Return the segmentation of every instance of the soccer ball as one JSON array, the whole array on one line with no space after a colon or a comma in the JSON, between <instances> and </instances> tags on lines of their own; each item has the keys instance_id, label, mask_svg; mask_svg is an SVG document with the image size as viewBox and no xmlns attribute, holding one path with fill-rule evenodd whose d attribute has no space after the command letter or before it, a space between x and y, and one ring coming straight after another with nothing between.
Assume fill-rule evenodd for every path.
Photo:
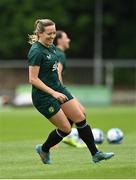
<instances>
[{"instance_id":1,"label":"soccer ball","mask_svg":"<svg viewBox=\"0 0 136 180\"><path fill-rule=\"evenodd\" d=\"M114 128L110 129L107 133L107 139L109 143L111 143L116 144L121 143L122 140L124 135L121 129L117 128Z\"/></svg>"},{"instance_id":2,"label":"soccer ball","mask_svg":"<svg viewBox=\"0 0 136 180\"><path fill-rule=\"evenodd\" d=\"M92 131L94 138L94 140L96 144L100 144L103 143L104 139L104 134L102 130L97 128L93 128Z\"/></svg>"}]
</instances>

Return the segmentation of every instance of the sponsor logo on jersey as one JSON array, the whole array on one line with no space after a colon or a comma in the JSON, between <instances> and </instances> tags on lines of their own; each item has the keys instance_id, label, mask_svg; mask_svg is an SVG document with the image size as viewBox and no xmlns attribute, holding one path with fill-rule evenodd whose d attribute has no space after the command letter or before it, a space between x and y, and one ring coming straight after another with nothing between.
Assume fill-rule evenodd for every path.
<instances>
[{"instance_id":1,"label":"sponsor logo on jersey","mask_svg":"<svg viewBox=\"0 0 136 180\"><path fill-rule=\"evenodd\" d=\"M57 69L58 65L56 60L55 63L53 66L52 71L58 70Z\"/></svg>"}]
</instances>

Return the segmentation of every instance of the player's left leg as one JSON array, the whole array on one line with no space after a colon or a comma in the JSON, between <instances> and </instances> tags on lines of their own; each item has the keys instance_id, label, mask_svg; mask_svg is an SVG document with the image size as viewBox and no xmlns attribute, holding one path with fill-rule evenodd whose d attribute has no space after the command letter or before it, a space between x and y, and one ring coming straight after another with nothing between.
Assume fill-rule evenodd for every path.
<instances>
[{"instance_id":1,"label":"player's left leg","mask_svg":"<svg viewBox=\"0 0 136 180\"><path fill-rule=\"evenodd\" d=\"M79 148L83 148L88 147L86 145L82 140L79 135L78 131L77 130L77 134L76 138L74 134L73 136L71 131L70 135L67 136L61 141L71 146L73 146ZM77 98L74 98L74 99L79 107L79 108L86 117L86 112L84 106L79 102ZM71 128L73 126L74 122L72 120L68 119L70 124L71 124Z\"/></svg>"},{"instance_id":2,"label":"player's left leg","mask_svg":"<svg viewBox=\"0 0 136 180\"><path fill-rule=\"evenodd\" d=\"M81 138L86 144L88 148L92 155L96 154L98 151L94 142L94 138L92 133L91 128L87 123L85 117L85 116L80 109L78 104L76 100L75 99L71 99L71 100L61 105L61 108L65 114L69 119L74 120L72 121L76 124L78 131L79 135Z\"/></svg>"},{"instance_id":3,"label":"player's left leg","mask_svg":"<svg viewBox=\"0 0 136 180\"><path fill-rule=\"evenodd\" d=\"M70 119L76 124L78 131L79 134L82 139L86 144L89 150L92 155L93 159L94 162L98 162L102 160L105 160L110 158L115 154L113 153L105 153L98 151L98 150L94 142L94 139L90 125L88 125L86 121L85 116L80 109L79 106L75 100L76 99L71 99L71 100L61 105L61 107L66 116Z\"/></svg>"},{"instance_id":4,"label":"player's left leg","mask_svg":"<svg viewBox=\"0 0 136 180\"><path fill-rule=\"evenodd\" d=\"M84 106L79 102L77 98L75 98L75 100L83 114L86 115L86 111Z\"/></svg>"}]
</instances>

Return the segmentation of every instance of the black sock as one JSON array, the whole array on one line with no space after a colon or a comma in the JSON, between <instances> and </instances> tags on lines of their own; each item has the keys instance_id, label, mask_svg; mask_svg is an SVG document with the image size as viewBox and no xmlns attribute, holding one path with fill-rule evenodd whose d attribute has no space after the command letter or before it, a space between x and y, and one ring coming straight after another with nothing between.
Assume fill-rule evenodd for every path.
<instances>
[{"instance_id":1,"label":"black sock","mask_svg":"<svg viewBox=\"0 0 136 180\"><path fill-rule=\"evenodd\" d=\"M96 148L95 142L94 144L94 139L91 128L86 122L86 120L84 120L78 123L76 123L77 128L79 135L81 138L86 144L88 148L92 155L97 154L95 153L99 150Z\"/></svg>"},{"instance_id":2,"label":"black sock","mask_svg":"<svg viewBox=\"0 0 136 180\"><path fill-rule=\"evenodd\" d=\"M45 152L49 152L49 149L60 142L63 138L69 134L70 133L66 133L58 129L56 129L52 131L49 135L46 141L42 146L42 150Z\"/></svg>"},{"instance_id":3,"label":"black sock","mask_svg":"<svg viewBox=\"0 0 136 180\"><path fill-rule=\"evenodd\" d=\"M68 119L69 122L71 126L72 127L74 123L71 119ZM84 112L84 114L86 118L86 114Z\"/></svg>"}]
</instances>

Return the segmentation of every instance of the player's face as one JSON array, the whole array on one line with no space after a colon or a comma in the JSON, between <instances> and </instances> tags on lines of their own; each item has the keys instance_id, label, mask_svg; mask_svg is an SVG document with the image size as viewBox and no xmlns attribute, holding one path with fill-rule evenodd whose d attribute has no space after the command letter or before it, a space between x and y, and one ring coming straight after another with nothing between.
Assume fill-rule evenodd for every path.
<instances>
[{"instance_id":1,"label":"player's face","mask_svg":"<svg viewBox=\"0 0 136 180\"><path fill-rule=\"evenodd\" d=\"M68 49L70 45L68 44L70 44L70 40L67 35L67 34L63 32L62 34L62 38L60 40L61 47L62 45L64 49Z\"/></svg>"},{"instance_id":2,"label":"player's face","mask_svg":"<svg viewBox=\"0 0 136 180\"><path fill-rule=\"evenodd\" d=\"M55 25L52 25L48 26L44 28L46 30L44 32L39 34L39 40L40 40L47 46L51 46L49 45L53 44L54 39L56 36L56 29Z\"/></svg>"}]
</instances>

